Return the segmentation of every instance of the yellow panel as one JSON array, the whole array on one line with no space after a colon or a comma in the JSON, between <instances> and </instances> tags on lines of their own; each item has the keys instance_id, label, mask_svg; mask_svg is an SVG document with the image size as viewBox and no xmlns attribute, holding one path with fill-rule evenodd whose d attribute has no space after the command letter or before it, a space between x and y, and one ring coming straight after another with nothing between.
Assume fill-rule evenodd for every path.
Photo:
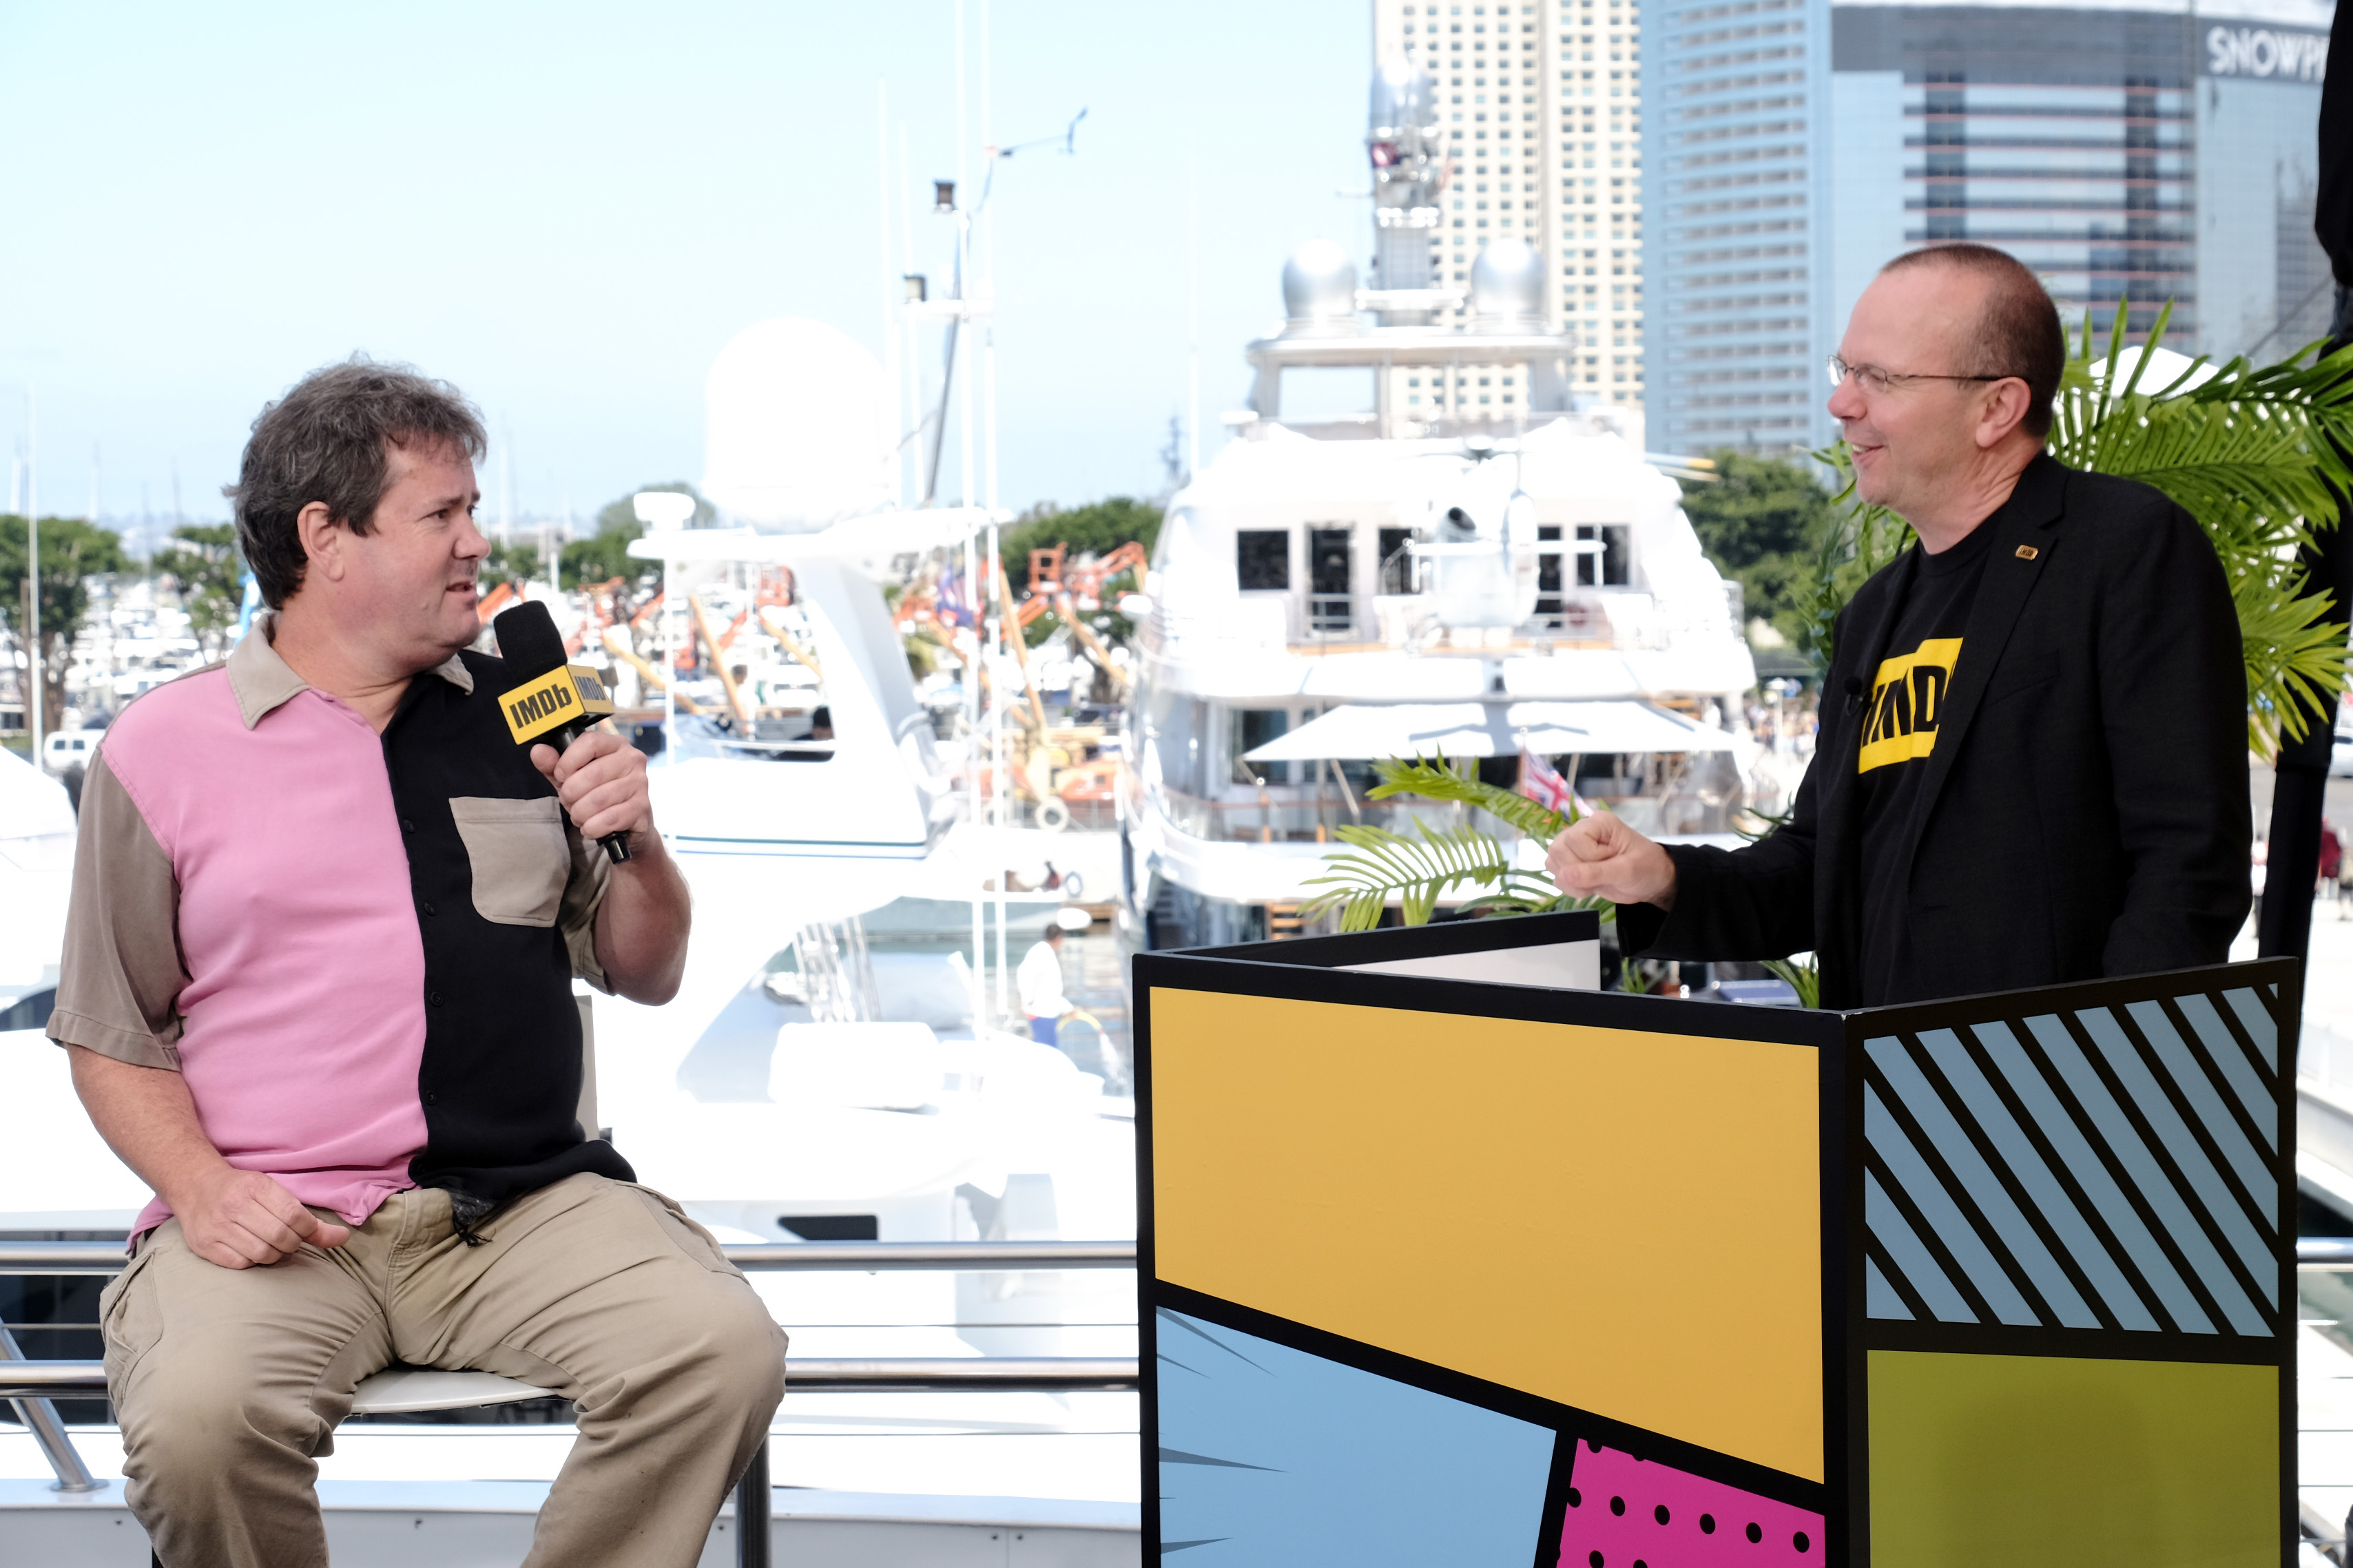
<instances>
[{"instance_id":1,"label":"yellow panel","mask_svg":"<svg viewBox=\"0 0 2353 1568\"><path fill-rule=\"evenodd\" d=\"M2282 1554L2278 1369L2271 1367L1870 1351L1868 1354L1873 1568L2055 1568L2112 1563L2148 1568L2276 1568Z\"/></svg>"},{"instance_id":2,"label":"yellow panel","mask_svg":"<svg viewBox=\"0 0 2353 1568\"><path fill-rule=\"evenodd\" d=\"M1817 1052L1807 1047L1155 988L1150 995L1156 1256L1162 1279L1812 1479L1823 1479Z\"/></svg>"}]
</instances>

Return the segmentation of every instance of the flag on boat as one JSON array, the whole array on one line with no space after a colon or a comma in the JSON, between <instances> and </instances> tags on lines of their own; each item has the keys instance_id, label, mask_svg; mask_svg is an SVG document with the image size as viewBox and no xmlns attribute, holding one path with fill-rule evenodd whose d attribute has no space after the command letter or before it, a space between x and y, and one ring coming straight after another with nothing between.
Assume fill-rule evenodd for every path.
<instances>
[{"instance_id":1,"label":"flag on boat","mask_svg":"<svg viewBox=\"0 0 2353 1568\"><path fill-rule=\"evenodd\" d=\"M1590 813L1594 808L1577 797L1570 783L1548 761L1523 748L1520 753L1518 793L1573 820Z\"/></svg>"},{"instance_id":2,"label":"flag on boat","mask_svg":"<svg viewBox=\"0 0 2353 1568\"><path fill-rule=\"evenodd\" d=\"M948 626L976 626L978 623L965 574L959 570L952 569L943 574L937 587L934 613L937 621Z\"/></svg>"}]
</instances>

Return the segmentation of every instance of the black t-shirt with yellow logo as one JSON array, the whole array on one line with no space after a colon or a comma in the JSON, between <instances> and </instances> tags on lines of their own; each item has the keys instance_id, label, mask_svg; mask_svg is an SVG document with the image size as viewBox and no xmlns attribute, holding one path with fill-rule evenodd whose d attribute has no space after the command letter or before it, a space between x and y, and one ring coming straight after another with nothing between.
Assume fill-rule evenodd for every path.
<instances>
[{"instance_id":1,"label":"black t-shirt with yellow logo","mask_svg":"<svg viewBox=\"0 0 2353 1568\"><path fill-rule=\"evenodd\" d=\"M1962 652L1964 633L1995 531L1981 524L1957 544L1939 554L1918 552L1880 666L1872 679L1858 762L1861 821L1862 995L1885 995L1889 971L1905 939L1901 854L1915 815L1922 807L1926 763L1936 742L1944 701Z\"/></svg>"}]
</instances>

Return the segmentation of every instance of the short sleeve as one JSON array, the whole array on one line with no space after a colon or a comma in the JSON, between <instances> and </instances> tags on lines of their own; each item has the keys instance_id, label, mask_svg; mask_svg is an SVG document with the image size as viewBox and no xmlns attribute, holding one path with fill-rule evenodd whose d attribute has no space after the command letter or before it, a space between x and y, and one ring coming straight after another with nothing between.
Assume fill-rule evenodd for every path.
<instances>
[{"instance_id":1,"label":"short sleeve","mask_svg":"<svg viewBox=\"0 0 2353 1568\"><path fill-rule=\"evenodd\" d=\"M79 836L59 984L47 1033L61 1046L79 1046L132 1065L177 1071L181 1024L175 1003L188 980L176 935L178 889L173 862L101 750L89 766L79 800Z\"/></svg>"},{"instance_id":2,"label":"short sleeve","mask_svg":"<svg viewBox=\"0 0 2353 1568\"><path fill-rule=\"evenodd\" d=\"M574 974L608 995L613 993L596 954L596 923L609 880L609 861L599 845L586 841L567 818L565 831L571 863L557 921L565 940Z\"/></svg>"}]
</instances>

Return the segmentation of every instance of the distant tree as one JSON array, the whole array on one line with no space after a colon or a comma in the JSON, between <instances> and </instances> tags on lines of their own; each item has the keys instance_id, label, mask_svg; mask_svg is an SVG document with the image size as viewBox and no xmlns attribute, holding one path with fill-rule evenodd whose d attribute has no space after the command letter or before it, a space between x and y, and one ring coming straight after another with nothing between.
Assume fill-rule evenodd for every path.
<instances>
[{"instance_id":1,"label":"distant tree","mask_svg":"<svg viewBox=\"0 0 2353 1568\"><path fill-rule=\"evenodd\" d=\"M89 612L92 575L123 571L126 562L119 534L77 519L42 518L39 528L38 595L43 677L43 728L52 731L62 721L72 642ZM0 616L18 647L25 645L28 554L26 519L18 515L0 515Z\"/></svg>"},{"instance_id":2,"label":"distant tree","mask_svg":"<svg viewBox=\"0 0 2353 1568\"><path fill-rule=\"evenodd\" d=\"M156 550L149 562L151 572L172 579L201 646L215 657L224 654L240 613L243 592L243 565L233 524L183 525L172 531L173 544Z\"/></svg>"},{"instance_id":3,"label":"distant tree","mask_svg":"<svg viewBox=\"0 0 2353 1568\"><path fill-rule=\"evenodd\" d=\"M634 496L646 491L663 491L693 496L696 505L688 527L710 527L716 523L716 508L687 481L670 481L644 485L602 507L596 515L595 534L566 543L562 552L560 569L565 587L592 585L619 577L643 588L659 574L659 563L634 559L627 553L629 543L643 535L646 530L635 513Z\"/></svg>"},{"instance_id":4,"label":"distant tree","mask_svg":"<svg viewBox=\"0 0 2353 1568\"><path fill-rule=\"evenodd\" d=\"M1047 502L1032 508L1000 533L1000 551L1017 599L1027 588L1029 551L1064 543L1071 558L1082 553L1101 555L1131 540L1141 544L1148 556L1155 546L1163 514L1159 506L1123 496L1063 510Z\"/></svg>"},{"instance_id":5,"label":"distant tree","mask_svg":"<svg viewBox=\"0 0 2353 1568\"><path fill-rule=\"evenodd\" d=\"M634 582L659 574L659 563L634 559L627 553L629 543L643 534L644 529L631 514L625 521L614 521L607 516L614 510L608 507L600 514L598 532L587 538L573 541L564 545L559 563L563 585L569 588L597 584L617 577Z\"/></svg>"},{"instance_id":6,"label":"distant tree","mask_svg":"<svg viewBox=\"0 0 2353 1568\"><path fill-rule=\"evenodd\" d=\"M1719 483L1685 481L1683 506L1706 554L1725 575L1743 584L1746 615L1767 621L1794 645L1804 632L1818 551L1833 517L1832 497L1805 463L1793 459L1755 457L1725 449L1714 452Z\"/></svg>"},{"instance_id":7,"label":"distant tree","mask_svg":"<svg viewBox=\"0 0 2353 1568\"><path fill-rule=\"evenodd\" d=\"M478 574L479 582L486 588L504 583L524 583L538 579L542 571L540 551L535 543L493 540Z\"/></svg>"}]
</instances>

